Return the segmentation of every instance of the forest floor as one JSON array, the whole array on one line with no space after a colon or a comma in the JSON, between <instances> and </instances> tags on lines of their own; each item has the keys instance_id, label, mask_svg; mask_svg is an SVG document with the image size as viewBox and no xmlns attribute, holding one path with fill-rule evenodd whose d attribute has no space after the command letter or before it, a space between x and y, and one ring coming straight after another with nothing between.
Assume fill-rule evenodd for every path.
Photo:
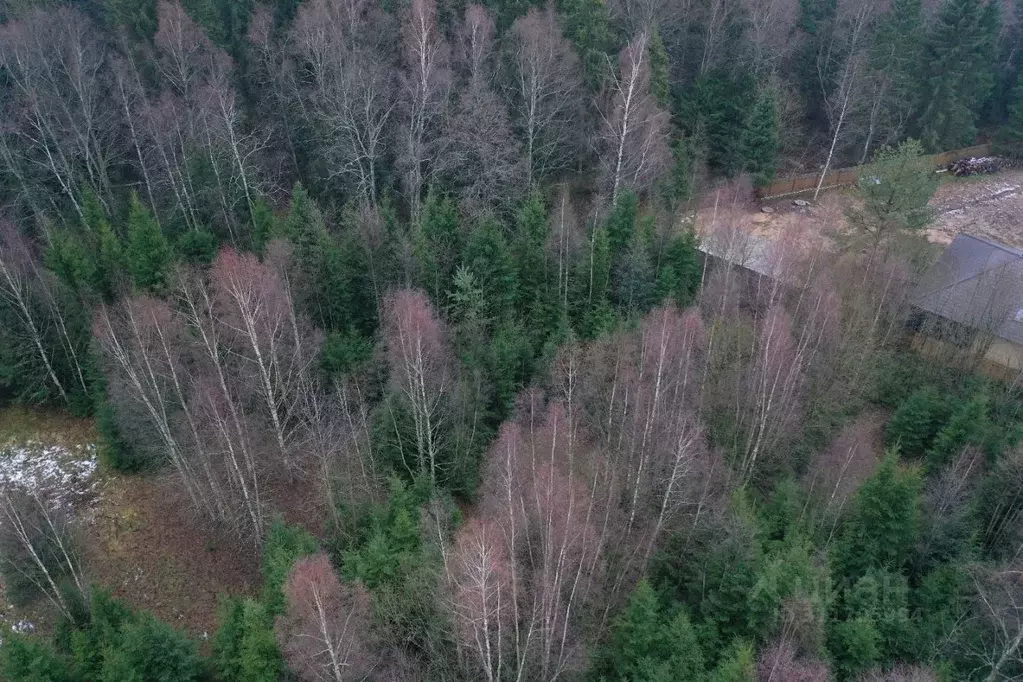
<instances>
[{"instance_id":1,"label":"forest floor","mask_svg":"<svg viewBox=\"0 0 1023 682\"><path fill-rule=\"evenodd\" d=\"M177 498L166 476L125 476L97 471L97 435L90 420L78 420L59 413L13 409L0 410L0 485L14 485L30 491L59 489L59 497L79 521L86 577L138 608L149 609L162 619L203 640L215 630L218 599L222 594L241 595L253 594L259 583L258 559L240 548L215 544L186 514L187 505ZM44 602L16 608L8 603L0 583L0 622L23 631L48 630L51 616Z\"/></svg>"}]
</instances>

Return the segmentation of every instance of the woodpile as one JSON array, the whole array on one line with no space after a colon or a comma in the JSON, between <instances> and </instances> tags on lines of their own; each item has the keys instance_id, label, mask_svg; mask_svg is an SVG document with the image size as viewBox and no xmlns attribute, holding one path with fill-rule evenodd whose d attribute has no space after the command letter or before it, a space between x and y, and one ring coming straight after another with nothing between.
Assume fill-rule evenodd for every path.
<instances>
[{"instance_id":1,"label":"woodpile","mask_svg":"<svg viewBox=\"0 0 1023 682\"><path fill-rule=\"evenodd\" d=\"M947 166L947 171L958 177L995 173L1003 169L1003 163L1000 158L992 156L987 156L983 157L971 157L958 160L951 163Z\"/></svg>"}]
</instances>

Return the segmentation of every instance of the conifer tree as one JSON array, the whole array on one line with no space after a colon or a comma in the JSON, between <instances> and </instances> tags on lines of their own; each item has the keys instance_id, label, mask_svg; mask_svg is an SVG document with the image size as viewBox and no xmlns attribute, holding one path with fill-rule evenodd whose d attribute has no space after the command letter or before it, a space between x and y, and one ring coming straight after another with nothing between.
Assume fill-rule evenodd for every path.
<instances>
[{"instance_id":1,"label":"conifer tree","mask_svg":"<svg viewBox=\"0 0 1023 682\"><path fill-rule=\"evenodd\" d=\"M953 412L948 422L937 434L927 454L927 466L929 471L937 471L956 455L969 443L975 443L982 440L988 421L988 397L985 391L980 391Z\"/></svg>"},{"instance_id":2,"label":"conifer tree","mask_svg":"<svg viewBox=\"0 0 1023 682\"><path fill-rule=\"evenodd\" d=\"M93 263L91 270L92 278L91 287L105 302L113 302L118 294L119 285L122 275L125 259L121 242L108 221L104 220L97 225L94 238Z\"/></svg>"},{"instance_id":3,"label":"conifer tree","mask_svg":"<svg viewBox=\"0 0 1023 682\"><path fill-rule=\"evenodd\" d=\"M547 242L549 235L549 226L545 203L539 192L533 192L520 208L516 215L513 248L514 262L517 274L516 311L523 322L523 327L536 352L556 333L561 321L562 310L557 299L557 286L547 278L554 276L548 271L547 252Z\"/></svg>"},{"instance_id":4,"label":"conifer tree","mask_svg":"<svg viewBox=\"0 0 1023 682\"><path fill-rule=\"evenodd\" d=\"M648 49L650 70L650 90L660 107L667 111L671 110L670 64L667 51L658 31L655 26L652 33Z\"/></svg>"},{"instance_id":5,"label":"conifer tree","mask_svg":"<svg viewBox=\"0 0 1023 682\"><path fill-rule=\"evenodd\" d=\"M994 67L998 34L1000 26L998 5L988 0L946 0L925 41L918 127L919 137L930 151L941 151L970 144L975 138L979 113L991 94L995 83Z\"/></svg>"},{"instance_id":6,"label":"conifer tree","mask_svg":"<svg viewBox=\"0 0 1023 682\"><path fill-rule=\"evenodd\" d=\"M752 175L754 183L759 186L768 185L774 180L778 149L778 136L777 105L773 94L768 88L761 88L754 102L742 132L742 153L744 170Z\"/></svg>"},{"instance_id":7,"label":"conifer tree","mask_svg":"<svg viewBox=\"0 0 1023 682\"><path fill-rule=\"evenodd\" d=\"M588 246L581 254L575 265L576 272L572 280L572 288L569 305L573 329L584 338L594 338L612 324L613 316L609 298L612 267L611 249L607 229L602 226L596 226L592 232Z\"/></svg>"},{"instance_id":8,"label":"conifer tree","mask_svg":"<svg viewBox=\"0 0 1023 682\"><path fill-rule=\"evenodd\" d=\"M1000 132L998 138L999 153L1018 159L1023 158L1023 71L1020 76L1011 96L1006 124Z\"/></svg>"},{"instance_id":9,"label":"conifer tree","mask_svg":"<svg viewBox=\"0 0 1023 682\"><path fill-rule=\"evenodd\" d=\"M527 315L532 307L543 298L543 293L546 288L546 254L545 249L548 231L546 211L543 200L538 192L533 192L523 204L516 215L514 253L518 277L517 306L520 314Z\"/></svg>"},{"instance_id":10,"label":"conifer tree","mask_svg":"<svg viewBox=\"0 0 1023 682\"><path fill-rule=\"evenodd\" d=\"M616 262L624 257L627 253L636 233L636 226L638 215L638 197L630 189L622 192L608 217L606 227L612 259Z\"/></svg>"},{"instance_id":11,"label":"conifer tree","mask_svg":"<svg viewBox=\"0 0 1023 682\"><path fill-rule=\"evenodd\" d=\"M738 641L725 654L711 673L709 677L709 682L755 682L757 678L755 654L753 647L746 642Z\"/></svg>"},{"instance_id":12,"label":"conifer tree","mask_svg":"<svg viewBox=\"0 0 1023 682\"><path fill-rule=\"evenodd\" d=\"M290 211L282 226L283 235L294 245L294 267L296 275L296 289L300 303L312 318L322 327L330 331L338 330L351 322L348 315L352 307L351 294L345 254L327 229L324 217L318 205L301 184L297 183L293 191ZM274 231L275 221L270 221L268 227Z\"/></svg>"},{"instance_id":13,"label":"conifer tree","mask_svg":"<svg viewBox=\"0 0 1023 682\"><path fill-rule=\"evenodd\" d=\"M702 269L695 233L691 230L684 230L670 240L663 253L657 277L657 299L671 298L679 307L686 307L692 303L700 284Z\"/></svg>"},{"instance_id":14,"label":"conifer tree","mask_svg":"<svg viewBox=\"0 0 1023 682\"><path fill-rule=\"evenodd\" d=\"M857 491L853 508L845 522L840 536L833 550L833 561L837 575L856 579L872 567L880 566L899 571L909 557L917 538L920 519L920 494L921 479L918 471L899 467L897 450L887 454L878 469Z\"/></svg>"},{"instance_id":15,"label":"conifer tree","mask_svg":"<svg viewBox=\"0 0 1023 682\"><path fill-rule=\"evenodd\" d=\"M66 230L56 231L52 236L45 260L46 267L54 273L71 291L80 296L89 295L95 277L94 268L94 261L87 252L81 237Z\"/></svg>"},{"instance_id":16,"label":"conifer tree","mask_svg":"<svg viewBox=\"0 0 1023 682\"><path fill-rule=\"evenodd\" d=\"M445 294L451 290L453 280L457 267L460 250L459 219L457 206L454 201L431 188L423 205L419 228L415 238L414 248L420 271L419 276L422 287L428 292L435 303L442 306L445 302Z\"/></svg>"},{"instance_id":17,"label":"conifer tree","mask_svg":"<svg viewBox=\"0 0 1023 682\"><path fill-rule=\"evenodd\" d=\"M597 89L606 74L607 67L606 58L615 50L615 38L610 17L606 3L601 0L558 0L557 7L563 18L563 29L565 34L572 42L582 59L588 82L592 88Z\"/></svg>"},{"instance_id":18,"label":"conifer tree","mask_svg":"<svg viewBox=\"0 0 1023 682\"><path fill-rule=\"evenodd\" d=\"M927 386L915 391L905 400L899 404L893 413L885 432L885 439L888 446L898 447L901 452L910 457L916 457L924 454L948 417L949 409L945 402L933 387Z\"/></svg>"},{"instance_id":19,"label":"conifer tree","mask_svg":"<svg viewBox=\"0 0 1023 682\"><path fill-rule=\"evenodd\" d=\"M653 244L653 216L648 216L643 219L644 227L639 232L619 261L614 277L615 283L616 301L621 308L631 312L644 312L653 304L657 289L657 277Z\"/></svg>"},{"instance_id":20,"label":"conifer tree","mask_svg":"<svg viewBox=\"0 0 1023 682\"><path fill-rule=\"evenodd\" d=\"M939 182L928 157L924 156L922 146L918 141L910 139L903 142L896 148L887 147L879 151L872 162L861 171L858 186L861 201L846 212L849 221L868 235L877 244L895 232L922 229L932 220L933 212L928 203L937 189Z\"/></svg>"},{"instance_id":21,"label":"conifer tree","mask_svg":"<svg viewBox=\"0 0 1023 682\"><path fill-rule=\"evenodd\" d=\"M324 250L329 241L329 237L323 215L315 201L301 183L296 183L292 193L290 211L284 222L282 233L293 243L298 269L304 273L314 273L322 259Z\"/></svg>"},{"instance_id":22,"label":"conifer tree","mask_svg":"<svg viewBox=\"0 0 1023 682\"><path fill-rule=\"evenodd\" d=\"M271 207L264 197L258 197L254 203L252 215L252 247L258 253L262 253L267 243L280 234L282 230Z\"/></svg>"},{"instance_id":23,"label":"conifer tree","mask_svg":"<svg viewBox=\"0 0 1023 682\"><path fill-rule=\"evenodd\" d=\"M491 323L503 321L511 315L517 298L516 266L509 247L496 221L489 217L483 219L470 236L463 259L464 265L473 273L478 285L484 293L484 319Z\"/></svg>"},{"instance_id":24,"label":"conifer tree","mask_svg":"<svg viewBox=\"0 0 1023 682\"><path fill-rule=\"evenodd\" d=\"M634 591L629 603L616 625L613 640L605 665L605 673L608 679L642 682L694 682L704 679L704 659L694 630L684 610L680 609L672 619L663 615L655 593L647 581L642 580Z\"/></svg>"},{"instance_id":25,"label":"conifer tree","mask_svg":"<svg viewBox=\"0 0 1023 682\"><path fill-rule=\"evenodd\" d=\"M142 203L137 195L132 193L129 218L129 241L127 253L127 264L136 288L149 291L159 291L165 288L169 280L173 259L171 248L166 238L150 212Z\"/></svg>"}]
</instances>

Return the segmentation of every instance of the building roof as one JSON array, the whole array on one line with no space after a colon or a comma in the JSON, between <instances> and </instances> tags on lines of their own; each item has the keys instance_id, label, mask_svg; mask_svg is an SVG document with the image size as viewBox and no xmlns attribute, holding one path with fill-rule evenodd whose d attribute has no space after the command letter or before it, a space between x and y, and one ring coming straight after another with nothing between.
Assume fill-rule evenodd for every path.
<instances>
[{"instance_id":1,"label":"building roof","mask_svg":"<svg viewBox=\"0 0 1023 682\"><path fill-rule=\"evenodd\" d=\"M698 249L705 254L767 277L772 277L776 269L776 258L774 244L771 240L742 231L734 230L722 230L710 233L700 240Z\"/></svg>"},{"instance_id":2,"label":"building roof","mask_svg":"<svg viewBox=\"0 0 1023 682\"><path fill-rule=\"evenodd\" d=\"M1023 344L1023 251L975 236L960 233L946 249L937 263L927 271L914 291L913 303L921 309L944 318L991 333L1000 338Z\"/></svg>"}]
</instances>

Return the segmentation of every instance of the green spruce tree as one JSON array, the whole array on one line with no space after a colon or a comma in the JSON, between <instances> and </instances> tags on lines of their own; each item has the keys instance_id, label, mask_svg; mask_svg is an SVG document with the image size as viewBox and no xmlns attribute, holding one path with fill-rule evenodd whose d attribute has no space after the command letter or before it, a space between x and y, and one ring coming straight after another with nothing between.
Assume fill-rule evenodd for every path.
<instances>
[{"instance_id":1,"label":"green spruce tree","mask_svg":"<svg viewBox=\"0 0 1023 682\"><path fill-rule=\"evenodd\" d=\"M761 88L758 93L742 130L741 144L744 170L752 175L754 183L759 186L769 185L775 177L779 141L778 136L777 105L774 93L768 88Z\"/></svg>"},{"instance_id":2,"label":"green spruce tree","mask_svg":"<svg viewBox=\"0 0 1023 682\"><path fill-rule=\"evenodd\" d=\"M442 195L432 187L428 192L423 206L419 229L414 238L414 250L419 266L419 282L437 305L444 306L447 292L451 291L453 280L459 260L461 239L459 229L458 207L452 199Z\"/></svg>"},{"instance_id":3,"label":"green spruce tree","mask_svg":"<svg viewBox=\"0 0 1023 682\"><path fill-rule=\"evenodd\" d=\"M1023 159L1023 72L1021 72L1017 83L1011 95L1006 123L999 132L997 140L998 152L1014 159Z\"/></svg>"},{"instance_id":4,"label":"green spruce tree","mask_svg":"<svg viewBox=\"0 0 1023 682\"><path fill-rule=\"evenodd\" d=\"M857 491L851 511L845 521L832 553L833 564L836 575L855 580L872 567L883 567L897 571L901 569L910 556L918 535L920 520L920 499L921 477L919 471L899 466L897 450L888 452L878 469Z\"/></svg>"},{"instance_id":5,"label":"green spruce tree","mask_svg":"<svg viewBox=\"0 0 1023 682\"><path fill-rule=\"evenodd\" d=\"M167 239L149 210L142 203L136 193L131 196L129 220L129 240L126 259L135 287L141 290L159 292L165 289L169 282L173 263L173 254Z\"/></svg>"},{"instance_id":6,"label":"green spruce tree","mask_svg":"<svg viewBox=\"0 0 1023 682\"><path fill-rule=\"evenodd\" d=\"M1000 27L998 4L987 0L945 0L924 42L920 100L917 133L926 148L934 152L957 148L972 143L977 133L977 120L995 85L994 67L998 34Z\"/></svg>"},{"instance_id":7,"label":"green spruce tree","mask_svg":"<svg viewBox=\"0 0 1023 682\"><path fill-rule=\"evenodd\" d=\"M658 30L654 26L648 47L650 71L650 91L662 109L670 112L671 106L670 63L668 54Z\"/></svg>"}]
</instances>

